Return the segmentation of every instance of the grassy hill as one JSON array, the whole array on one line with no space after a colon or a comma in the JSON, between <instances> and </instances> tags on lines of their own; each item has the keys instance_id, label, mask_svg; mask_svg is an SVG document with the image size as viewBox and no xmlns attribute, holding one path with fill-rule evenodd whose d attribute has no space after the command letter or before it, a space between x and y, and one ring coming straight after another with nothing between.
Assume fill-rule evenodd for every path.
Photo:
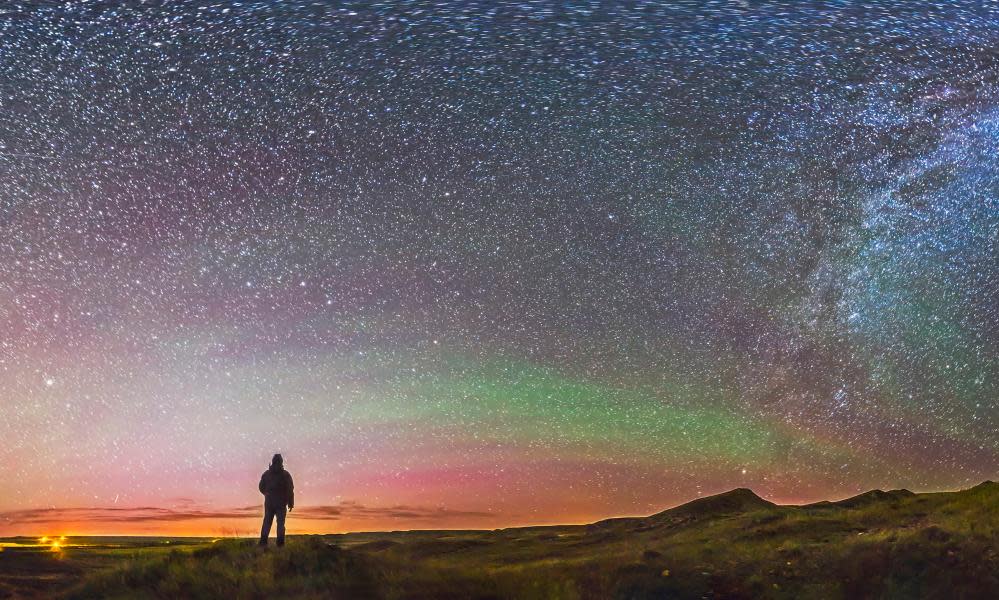
<instances>
[{"instance_id":1,"label":"grassy hill","mask_svg":"<svg viewBox=\"0 0 999 600\"><path fill-rule=\"evenodd\" d=\"M999 484L987 482L968 490L950 493L870 492L842 501L799 506L775 506L745 488L698 500L648 517L612 519L584 526L534 527L489 531L403 532L294 537L285 548L260 550L249 540L224 540L151 555L136 555L114 568L93 572L65 595L70 598L219 598L294 597L317 598L559 598L563 599L644 598L905 598L999 598Z\"/></svg>"}]
</instances>

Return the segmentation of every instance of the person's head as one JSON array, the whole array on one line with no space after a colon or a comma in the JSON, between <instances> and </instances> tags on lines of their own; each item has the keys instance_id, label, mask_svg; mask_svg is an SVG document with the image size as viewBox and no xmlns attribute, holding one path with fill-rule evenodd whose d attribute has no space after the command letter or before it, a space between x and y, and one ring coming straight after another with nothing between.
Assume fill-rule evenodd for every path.
<instances>
[{"instance_id":1,"label":"person's head","mask_svg":"<svg viewBox=\"0 0 999 600\"><path fill-rule=\"evenodd\" d=\"M282 454L278 453L273 455L271 463L271 468L278 469L283 468L283 459Z\"/></svg>"}]
</instances>

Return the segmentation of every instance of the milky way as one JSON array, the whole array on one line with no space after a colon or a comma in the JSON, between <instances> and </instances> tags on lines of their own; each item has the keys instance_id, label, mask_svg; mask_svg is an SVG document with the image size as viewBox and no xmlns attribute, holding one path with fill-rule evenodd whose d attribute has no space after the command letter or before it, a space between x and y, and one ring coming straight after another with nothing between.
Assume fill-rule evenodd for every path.
<instances>
[{"instance_id":1,"label":"milky way","mask_svg":"<svg viewBox=\"0 0 999 600\"><path fill-rule=\"evenodd\" d=\"M283 452L305 511L293 531L582 522L618 514L645 514L700 495L741 486L786 503L840 497L871 488L952 489L999 477L999 325L999 9L987 3L711 2L638 3L470 2L78 2L10 3L0 14L0 440L0 532L36 532L53 509L72 531L211 531L213 515L250 522L257 478L273 452ZM150 518L114 519L114 507L152 509Z\"/></svg>"}]
</instances>

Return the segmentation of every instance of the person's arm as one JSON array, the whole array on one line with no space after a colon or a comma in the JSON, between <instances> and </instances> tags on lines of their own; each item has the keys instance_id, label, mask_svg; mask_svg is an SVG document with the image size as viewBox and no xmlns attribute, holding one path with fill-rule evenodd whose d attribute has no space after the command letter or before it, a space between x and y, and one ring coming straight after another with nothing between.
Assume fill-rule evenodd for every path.
<instances>
[{"instance_id":1,"label":"person's arm","mask_svg":"<svg viewBox=\"0 0 999 600\"><path fill-rule=\"evenodd\" d=\"M294 507L294 486L292 477L289 472L287 475L288 497L288 507L291 511Z\"/></svg>"},{"instance_id":2,"label":"person's arm","mask_svg":"<svg viewBox=\"0 0 999 600\"><path fill-rule=\"evenodd\" d=\"M266 472L261 476L258 486L258 488L261 494L266 494L265 488L265 484Z\"/></svg>"}]
</instances>

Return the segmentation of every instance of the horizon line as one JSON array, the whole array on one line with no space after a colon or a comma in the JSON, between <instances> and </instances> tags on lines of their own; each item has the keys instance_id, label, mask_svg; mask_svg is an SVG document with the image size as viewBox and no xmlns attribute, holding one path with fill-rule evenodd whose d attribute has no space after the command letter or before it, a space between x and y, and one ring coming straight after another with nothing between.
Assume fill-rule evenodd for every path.
<instances>
[{"instance_id":1,"label":"horizon line","mask_svg":"<svg viewBox=\"0 0 999 600\"><path fill-rule=\"evenodd\" d=\"M165 523L212 519L258 519L262 511L262 504L224 509L210 510L177 509L147 506L129 507L59 507L0 511L0 520L11 526L10 516L25 515L40 517L47 514L94 512L123 513L152 510L151 514L141 514L119 519L104 517L95 520L111 523ZM346 501L333 505L308 505L296 509L290 515L316 522L337 522L345 518L360 520L382 518L408 519L417 521L450 518L486 519L503 515L492 512L406 505L370 507L354 501ZM882 489L874 488L838 499L827 499L808 502L782 502L769 500L747 487L740 486L718 493L698 496L649 514L620 514L580 521L548 521L514 524L488 528L460 527L419 527L388 529L353 529L336 532L295 532L289 531L289 535L339 535L375 533L454 531L490 531L538 527L570 527L585 526L607 520L647 517L703 499L729 494L738 490L747 490L757 497L780 507L801 507L828 502L837 502L877 491L912 491L907 488ZM90 537L127 538L148 537L175 539L185 538L196 539L212 538L223 539L253 538L255 534L251 531L245 535L209 533L157 534L104 533L82 534L59 534L68 537L79 538ZM994 482L991 478L968 487L912 492L918 494L956 493ZM37 524L50 523L56 527L67 520L37 518L28 522ZM51 535L47 533L25 534L4 536L0 535L0 539L29 538Z\"/></svg>"}]
</instances>

